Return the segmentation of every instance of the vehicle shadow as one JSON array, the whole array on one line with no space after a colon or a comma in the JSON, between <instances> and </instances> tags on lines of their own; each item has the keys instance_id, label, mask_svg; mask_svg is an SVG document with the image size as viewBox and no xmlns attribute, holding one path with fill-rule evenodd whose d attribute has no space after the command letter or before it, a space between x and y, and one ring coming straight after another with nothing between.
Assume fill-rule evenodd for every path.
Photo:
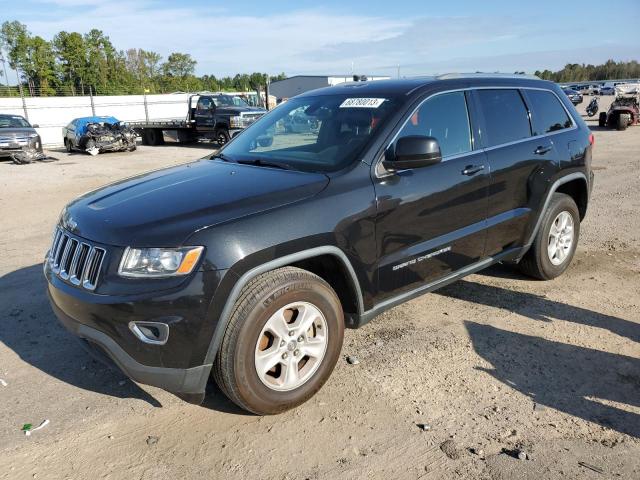
<instances>
[{"instance_id":1,"label":"vehicle shadow","mask_svg":"<svg viewBox=\"0 0 640 480\"><path fill-rule=\"evenodd\" d=\"M505 384L529 397L535 402L601 425L608 428L640 438L640 416L611 403L625 404L636 408L640 407L640 360L636 358L589 348L572 345L505 330L492 326L466 320L465 324L474 348L478 355L491 364L491 368L478 368ZM548 322L557 319L605 329L636 342L640 341L640 325L626 320L579 307L553 301L543 296L462 280L434 292L444 296L504 309L537 321Z\"/></svg>"},{"instance_id":2,"label":"vehicle shadow","mask_svg":"<svg viewBox=\"0 0 640 480\"><path fill-rule=\"evenodd\" d=\"M508 386L531 398L534 402L635 437L640 439L640 415L618 407L615 403L640 408L640 359L562 343L500 329L466 320L465 324L476 353L491 364L490 368L476 367Z\"/></svg>"},{"instance_id":3,"label":"vehicle shadow","mask_svg":"<svg viewBox=\"0 0 640 480\"><path fill-rule=\"evenodd\" d=\"M502 309L539 321L550 322L554 319L567 321L583 325L606 329L613 333L629 339L635 342L640 342L640 325L620 318L596 312L583 308L554 301L539 295L474 282L466 280L462 280L438 290L433 293ZM502 277L505 278L518 278L514 272L513 277ZM506 275L511 275L507 271Z\"/></svg>"},{"instance_id":4,"label":"vehicle shadow","mask_svg":"<svg viewBox=\"0 0 640 480\"><path fill-rule=\"evenodd\" d=\"M80 388L119 398L135 398L143 400L155 407L162 407L159 401L131 381L121 384L127 377L122 373L108 367L92 359L77 340L59 324L49 305L46 295L46 283L42 271L42 265L39 264L20 269L0 277L0 304L4 307L0 313L0 342L15 352L22 360L45 373L57 379Z\"/></svg>"}]
</instances>

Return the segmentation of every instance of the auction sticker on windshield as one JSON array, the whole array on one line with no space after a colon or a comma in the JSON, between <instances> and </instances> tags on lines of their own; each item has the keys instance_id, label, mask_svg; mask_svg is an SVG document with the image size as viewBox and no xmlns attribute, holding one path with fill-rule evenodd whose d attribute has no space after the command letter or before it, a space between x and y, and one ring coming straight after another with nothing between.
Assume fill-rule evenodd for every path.
<instances>
[{"instance_id":1,"label":"auction sticker on windshield","mask_svg":"<svg viewBox=\"0 0 640 480\"><path fill-rule=\"evenodd\" d=\"M348 98L342 102L339 108L377 108L387 99L377 98Z\"/></svg>"}]
</instances>

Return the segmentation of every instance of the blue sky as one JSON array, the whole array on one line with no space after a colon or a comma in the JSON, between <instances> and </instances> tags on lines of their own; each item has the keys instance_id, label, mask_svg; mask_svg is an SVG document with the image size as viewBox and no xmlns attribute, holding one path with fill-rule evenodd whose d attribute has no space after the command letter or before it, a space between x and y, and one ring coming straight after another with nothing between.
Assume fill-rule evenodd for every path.
<instances>
[{"instance_id":1,"label":"blue sky","mask_svg":"<svg viewBox=\"0 0 640 480\"><path fill-rule=\"evenodd\" d=\"M189 0L0 0L0 21L16 19L26 24L31 32L49 39L60 30L85 32L92 28L102 29L119 49L138 47L155 51L165 56L174 51L189 53L198 61L197 73L219 76L254 71L294 74L350 74L353 63L356 73L397 75L397 64L402 76L460 71L533 71L546 68L557 69L568 63L600 63L609 58L620 60L640 59L640 44L629 25L640 25L640 0L562 2L542 0L534 1L380 0L358 1L317 0L219 1ZM620 18L624 23L617 27Z\"/></svg>"}]
</instances>

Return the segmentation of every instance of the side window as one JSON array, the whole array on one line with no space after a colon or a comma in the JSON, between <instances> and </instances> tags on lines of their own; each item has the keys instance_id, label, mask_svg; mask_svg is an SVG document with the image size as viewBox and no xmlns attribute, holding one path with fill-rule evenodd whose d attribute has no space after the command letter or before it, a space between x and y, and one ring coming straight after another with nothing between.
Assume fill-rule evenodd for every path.
<instances>
[{"instance_id":1,"label":"side window","mask_svg":"<svg viewBox=\"0 0 640 480\"><path fill-rule=\"evenodd\" d=\"M208 97L201 97L198 101L197 106L197 110L209 110L211 107L211 99Z\"/></svg>"},{"instance_id":2,"label":"side window","mask_svg":"<svg viewBox=\"0 0 640 480\"><path fill-rule=\"evenodd\" d=\"M464 92L454 92L445 94L437 95L425 101L411 116L400 132L397 138L416 135L428 136L436 138L440 146L443 158L449 156L468 152L472 150L470 127L469 119Z\"/></svg>"},{"instance_id":3,"label":"side window","mask_svg":"<svg viewBox=\"0 0 640 480\"><path fill-rule=\"evenodd\" d=\"M480 89L476 91L485 120L485 132L488 139L488 146L494 146L530 137L531 129L527 110L519 91L515 89Z\"/></svg>"},{"instance_id":4,"label":"side window","mask_svg":"<svg viewBox=\"0 0 640 480\"><path fill-rule=\"evenodd\" d=\"M548 91L538 90L526 90L526 95L531 107L533 134L540 135L572 127L572 122L567 113L556 96L552 93Z\"/></svg>"}]
</instances>

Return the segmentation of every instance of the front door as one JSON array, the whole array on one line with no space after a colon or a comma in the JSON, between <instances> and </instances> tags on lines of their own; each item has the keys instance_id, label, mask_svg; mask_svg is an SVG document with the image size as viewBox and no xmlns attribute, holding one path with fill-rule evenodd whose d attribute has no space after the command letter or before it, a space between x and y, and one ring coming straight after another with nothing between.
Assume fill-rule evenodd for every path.
<instances>
[{"instance_id":1,"label":"front door","mask_svg":"<svg viewBox=\"0 0 640 480\"><path fill-rule=\"evenodd\" d=\"M394 141L403 136L420 135L435 137L439 142L443 158L439 164L381 175L379 166L374 179L378 212L376 226L376 233L379 263L378 268L379 301L435 281L478 261L483 257L489 180L489 171L485 152L474 147L466 92L452 92L435 95L426 100L409 117Z\"/></svg>"},{"instance_id":2,"label":"front door","mask_svg":"<svg viewBox=\"0 0 640 480\"><path fill-rule=\"evenodd\" d=\"M199 98L196 106L195 115L196 126L199 131L213 130L215 125L214 119L215 115L215 104L212 98L208 96L203 96Z\"/></svg>"}]
</instances>

